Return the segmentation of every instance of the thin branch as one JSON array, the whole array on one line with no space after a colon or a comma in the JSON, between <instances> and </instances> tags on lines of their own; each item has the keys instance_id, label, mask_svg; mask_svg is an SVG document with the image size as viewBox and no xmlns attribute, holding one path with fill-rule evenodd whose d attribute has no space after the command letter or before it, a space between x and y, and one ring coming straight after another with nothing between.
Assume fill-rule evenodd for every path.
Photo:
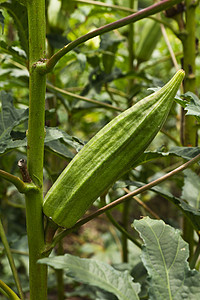
<instances>
[{"instance_id":1,"label":"thin branch","mask_svg":"<svg viewBox=\"0 0 200 300\"><path fill-rule=\"evenodd\" d=\"M137 197L136 196L132 198L134 199L134 200L147 211L154 217L159 220L160 220L160 217L154 212L142 201ZM130 193L130 192L131 191L126 188L124 188L124 190L127 194Z\"/></svg>"},{"instance_id":2,"label":"thin branch","mask_svg":"<svg viewBox=\"0 0 200 300\"><path fill-rule=\"evenodd\" d=\"M12 254L8 243L4 229L0 218L0 235L2 242L4 246L5 251L10 265L10 267L12 271L16 286L19 294L22 300L24 299L23 293L21 285L17 271Z\"/></svg>"},{"instance_id":3,"label":"thin branch","mask_svg":"<svg viewBox=\"0 0 200 300\"><path fill-rule=\"evenodd\" d=\"M26 189L26 183L23 182L20 178L9 173L5 171L1 170L0 171L0 177L3 178L8 181L14 184L15 185L19 192L24 193L24 192Z\"/></svg>"},{"instance_id":4,"label":"thin branch","mask_svg":"<svg viewBox=\"0 0 200 300\"><path fill-rule=\"evenodd\" d=\"M79 45L97 36L113 30L137 21L150 16L159 12L165 10L174 5L181 2L181 0L163 0L163 1L155 4L144 9L112 23L108 24L88 33L71 42L65 46L57 52L48 60L47 60L45 64L41 65L40 73L49 73L54 67L61 58L70 51L72 50Z\"/></svg>"},{"instance_id":5,"label":"thin branch","mask_svg":"<svg viewBox=\"0 0 200 300\"><path fill-rule=\"evenodd\" d=\"M0 287L5 294L3 295L5 295L11 300L21 300L15 293L12 289L10 289L8 285L6 285L1 279L0 282Z\"/></svg>"},{"instance_id":6,"label":"thin branch","mask_svg":"<svg viewBox=\"0 0 200 300\"><path fill-rule=\"evenodd\" d=\"M44 249L44 253L49 252L53 249L58 242L67 235L77 229L84 224L88 222L98 216L102 214L120 204L134 196L135 196L157 185L176 174L184 170L193 164L197 162L200 158L200 154L197 155L197 156L170 172L159 178L137 189L132 192L125 195L114 201L103 207L99 209L94 213L93 213L77 222L74 226L68 229L65 229L55 236L51 245L47 245L46 249Z\"/></svg>"},{"instance_id":7,"label":"thin branch","mask_svg":"<svg viewBox=\"0 0 200 300\"><path fill-rule=\"evenodd\" d=\"M50 84L47 84L47 88L49 88L49 89L60 93L61 94L71 97L79 99L83 101L91 103L102 106L103 107L104 107L115 110L119 111L123 111L123 109L118 107L116 107L106 103L103 103L103 102L92 99L79 95L75 94L70 92L56 87Z\"/></svg>"},{"instance_id":8,"label":"thin branch","mask_svg":"<svg viewBox=\"0 0 200 300\"><path fill-rule=\"evenodd\" d=\"M124 227L119 224L108 210L106 213L106 214L110 222L122 233L131 241L140 248L141 248L141 243L136 239L127 231L124 228Z\"/></svg>"},{"instance_id":9,"label":"thin branch","mask_svg":"<svg viewBox=\"0 0 200 300\"><path fill-rule=\"evenodd\" d=\"M176 70L177 72L180 69L177 62L176 57L172 48L169 40L167 34L166 30L163 24L160 25L161 27L162 34L168 49L173 63Z\"/></svg>"},{"instance_id":10,"label":"thin branch","mask_svg":"<svg viewBox=\"0 0 200 300\"><path fill-rule=\"evenodd\" d=\"M31 190L38 190L38 187L36 186L32 183L27 183L23 182L20 178L9 173L0 169L0 177L10 182L15 185L19 192L22 193L26 193Z\"/></svg>"}]
</instances>

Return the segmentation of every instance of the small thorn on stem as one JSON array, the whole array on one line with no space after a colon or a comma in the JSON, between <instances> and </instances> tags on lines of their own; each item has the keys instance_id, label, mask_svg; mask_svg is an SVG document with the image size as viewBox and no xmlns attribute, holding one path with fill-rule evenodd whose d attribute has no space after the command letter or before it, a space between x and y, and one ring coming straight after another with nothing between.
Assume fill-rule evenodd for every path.
<instances>
[{"instance_id":1,"label":"small thorn on stem","mask_svg":"<svg viewBox=\"0 0 200 300\"><path fill-rule=\"evenodd\" d=\"M22 159L21 158L18 162L18 166L20 169L21 175L22 173L22 178L24 182L31 183L32 181L29 174L26 163L26 160Z\"/></svg>"}]
</instances>

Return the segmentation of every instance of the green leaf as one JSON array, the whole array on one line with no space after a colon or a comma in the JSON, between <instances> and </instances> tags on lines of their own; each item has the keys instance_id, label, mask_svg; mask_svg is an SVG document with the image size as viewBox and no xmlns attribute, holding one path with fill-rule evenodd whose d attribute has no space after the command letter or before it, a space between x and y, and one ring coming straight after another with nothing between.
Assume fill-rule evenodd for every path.
<instances>
[{"instance_id":1,"label":"green leaf","mask_svg":"<svg viewBox=\"0 0 200 300\"><path fill-rule=\"evenodd\" d=\"M14 107L13 103L13 99L11 95L1 90L0 95L1 110L0 113L0 155L8 151L19 147L23 147L27 146L27 140L25 136L25 132L14 131L14 128L20 124L28 120L28 109L18 109ZM77 138L69 136L66 132L57 128L52 128L46 127L45 145L47 149L67 159L71 159L74 155L68 148L69 147L73 148L78 152L85 144Z\"/></svg>"},{"instance_id":2,"label":"green leaf","mask_svg":"<svg viewBox=\"0 0 200 300\"><path fill-rule=\"evenodd\" d=\"M57 155L62 157L65 159L70 160L74 157L74 153L68 149L70 148L68 147L75 149L77 153L84 145L84 143L77 138L69 135L67 133L60 129L56 128L46 127L45 147L45 149L50 151Z\"/></svg>"},{"instance_id":3,"label":"green leaf","mask_svg":"<svg viewBox=\"0 0 200 300\"><path fill-rule=\"evenodd\" d=\"M199 177L196 173L189 169L188 169L184 171L185 178L184 179L184 185L182 191L182 198L187 201L187 203L193 207L194 209L199 210L200 206L200 182Z\"/></svg>"},{"instance_id":4,"label":"green leaf","mask_svg":"<svg viewBox=\"0 0 200 300\"><path fill-rule=\"evenodd\" d=\"M143 164L158 158L165 158L171 156L176 156L181 157L187 160L189 160L193 158L200 153L200 148L198 147L179 147L177 146L172 148L167 152L163 152L159 150L151 151L145 151L134 164L133 167L135 167L141 164Z\"/></svg>"},{"instance_id":5,"label":"green leaf","mask_svg":"<svg viewBox=\"0 0 200 300\"><path fill-rule=\"evenodd\" d=\"M200 299L200 288L199 284L200 280L200 274L195 270L190 270L187 260L189 255L188 245L181 237L179 230L176 230L163 222L164 221L153 220L148 217L146 217L141 220L135 220L133 224L135 228L139 233L144 242L144 246L142 254L142 260L147 270L149 277L149 299L168 299L173 300L191 299L196 300Z\"/></svg>"},{"instance_id":6,"label":"green leaf","mask_svg":"<svg viewBox=\"0 0 200 300\"><path fill-rule=\"evenodd\" d=\"M118 46L122 41L122 39L118 39L115 34L111 33L107 33L101 36L100 49L101 50L103 50L102 60L104 68L106 74L110 74L114 65L115 59L115 55L117 51L118 47Z\"/></svg>"},{"instance_id":7,"label":"green leaf","mask_svg":"<svg viewBox=\"0 0 200 300\"><path fill-rule=\"evenodd\" d=\"M22 47L28 56L28 23L27 10L25 6L20 4L19 1L13 0L10 2L5 2L0 4L0 8L2 8L6 9L9 14L13 19L14 20L14 24L16 27L18 32L20 43Z\"/></svg>"},{"instance_id":8,"label":"green leaf","mask_svg":"<svg viewBox=\"0 0 200 300\"><path fill-rule=\"evenodd\" d=\"M3 153L13 148L22 147L20 146L25 146L26 142L23 140L12 140L11 135L12 130L18 125L22 123L26 120L28 119L28 109L16 109L13 104L13 100L12 96L7 93L1 90L0 95L0 101L2 105L0 113L0 153Z\"/></svg>"},{"instance_id":9,"label":"green leaf","mask_svg":"<svg viewBox=\"0 0 200 300\"><path fill-rule=\"evenodd\" d=\"M169 152L170 153L183 158L187 160L189 160L193 158L199 154L200 152L200 148L198 147L174 147L170 149Z\"/></svg>"},{"instance_id":10,"label":"green leaf","mask_svg":"<svg viewBox=\"0 0 200 300\"><path fill-rule=\"evenodd\" d=\"M135 167L139 165L143 164L158 158L165 158L169 156L171 154L168 152L162 152L159 150L155 150L157 151L145 151L139 158L135 163L134 161L134 166L132 167Z\"/></svg>"},{"instance_id":11,"label":"green leaf","mask_svg":"<svg viewBox=\"0 0 200 300\"><path fill-rule=\"evenodd\" d=\"M199 231L200 229L200 211L195 208L186 202L184 198L184 200L180 198L176 197L172 194L170 192L166 191L161 187L157 186L153 187L150 190L158 194L164 198L171 202L185 214L188 219L189 219L195 230ZM126 186L126 182L122 183L120 181L116 187L116 188L119 187L121 188L130 185L138 187L141 187L145 185L145 183L138 182L134 181L135 182L127 181L127 185Z\"/></svg>"},{"instance_id":12,"label":"green leaf","mask_svg":"<svg viewBox=\"0 0 200 300\"><path fill-rule=\"evenodd\" d=\"M56 269L62 269L66 272L67 276L69 276L80 282L95 286L102 289L114 294L118 297L119 300L132 300L139 299L138 294L140 290L139 284L133 283L132 278L127 271L123 272L118 271L109 265L105 263L92 259L86 259L77 257L67 254L63 256L59 256L50 258L41 259L37 262L46 264Z\"/></svg>"},{"instance_id":13,"label":"green leaf","mask_svg":"<svg viewBox=\"0 0 200 300\"><path fill-rule=\"evenodd\" d=\"M183 99L184 100L176 99L176 103L177 102L187 111L186 115L192 115L196 118L199 123L200 121L200 99L195 94L191 92L188 92L182 95Z\"/></svg>"},{"instance_id":14,"label":"green leaf","mask_svg":"<svg viewBox=\"0 0 200 300\"><path fill-rule=\"evenodd\" d=\"M4 32L4 19L5 19L1 11L0 12L0 22L2 29L2 35Z\"/></svg>"}]
</instances>

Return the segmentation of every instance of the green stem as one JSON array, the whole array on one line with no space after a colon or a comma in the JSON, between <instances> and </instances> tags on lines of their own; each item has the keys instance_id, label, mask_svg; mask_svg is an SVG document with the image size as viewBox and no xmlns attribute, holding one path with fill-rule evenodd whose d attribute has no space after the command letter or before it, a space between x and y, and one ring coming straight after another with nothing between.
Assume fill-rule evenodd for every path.
<instances>
[{"instance_id":1,"label":"green stem","mask_svg":"<svg viewBox=\"0 0 200 300\"><path fill-rule=\"evenodd\" d=\"M200 253L200 237L199 235L199 240L197 246L193 255L191 258L190 263L190 268L193 269L194 269L198 260Z\"/></svg>"},{"instance_id":2,"label":"green stem","mask_svg":"<svg viewBox=\"0 0 200 300\"><path fill-rule=\"evenodd\" d=\"M126 231L123 226L122 226L113 218L112 214L108 211L107 210L106 215L111 223L124 235L137 246L140 248L141 248L141 245L139 241L138 243L138 239L137 241L131 234L128 234L130 233Z\"/></svg>"},{"instance_id":3,"label":"green stem","mask_svg":"<svg viewBox=\"0 0 200 300\"><path fill-rule=\"evenodd\" d=\"M27 188L27 184L23 182L20 178L11 174L5 171L1 170L0 171L0 177L14 184L18 190L19 192L23 193L25 192Z\"/></svg>"},{"instance_id":4,"label":"green stem","mask_svg":"<svg viewBox=\"0 0 200 300\"><path fill-rule=\"evenodd\" d=\"M57 299L59 300L63 300L65 299L65 295L64 280L63 275L64 277L64 273L62 269L58 269L54 271L56 272L57 285L57 294L58 292ZM63 241L59 241L58 245L57 254L58 255L64 255Z\"/></svg>"},{"instance_id":5,"label":"green stem","mask_svg":"<svg viewBox=\"0 0 200 300\"><path fill-rule=\"evenodd\" d=\"M94 213L93 213L77 222L73 227L62 231L54 238L52 243L45 248L44 254L50 252L61 239L81 226L86 223L100 215L120 204L134 196L135 196L157 185L176 174L184 170L189 167L200 159L200 154L197 155L197 156L170 172L159 178L149 183L144 186L137 189L123 196L118 199L99 209Z\"/></svg>"},{"instance_id":6,"label":"green stem","mask_svg":"<svg viewBox=\"0 0 200 300\"><path fill-rule=\"evenodd\" d=\"M0 235L2 242L4 246L5 251L10 265L16 285L18 292L22 300L24 300L23 292L22 289L20 281L18 275L15 265L13 257L7 240L6 236L1 220L0 221Z\"/></svg>"},{"instance_id":7,"label":"green stem","mask_svg":"<svg viewBox=\"0 0 200 300\"><path fill-rule=\"evenodd\" d=\"M2 289L2 291L7 298L11 300L22 300L11 290L13 289L10 289L1 279L0 282L0 292Z\"/></svg>"},{"instance_id":8,"label":"green stem","mask_svg":"<svg viewBox=\"0 0 200 300\"><path fill-rule=\"evenodd\" d=\"M123 228L124 228L126 232L127 232L129 217L130 202L131 200L130 198L129 200L124 202L123 204L122 219ZM121 236L122 242L122 261L124 262L128 262L128 242L127 235L122 233L122 238Z\"/></svg>"},{"instance_id":9,"label":"green stem","mask_svg":"<svg viewBox=\"0 0 200 300\"><path fill-rule=\"evenodd\" d=\"M186 34L182 41L183 45L183 68L185 71L184 88L184 92L190 91L196 94L196 79L195 72L196 68L195 64L196 52L196 37L195 33L196 29L196 19L195 17L196 7L193 0L186 0L185 3L186 8L185 19L185 24ZM184 146L196 146L197 142L197 138L196 121L193 116L186 116L182 110L182 135L181 139ZM184 239L189 243L190 253L191 257L193 255L194 239L194 233L193 229L190 224L186 218L184 218L184 222L183 235Z\"/></svg>"},{"instance_id":10,"label":"green stem","mask_svg":"<svg viewBox=\"0 0 200 300\"><path fill-rule=\"evenodd\" d=\"M118 107L113 106L109 104L101 102L101 101L90 99L86 97L72 93L68 91L58 88L50 84L47 84L47 87L51 90L58 92L61 94L71 97L79 99L83 101L95 104L99 106L105 107L111 109L119 111L123 111L124 110Z\"/></svg>"},{"instance_id":11,"label":"green stem","mask_svg":"<svg viewBox=\"0 0 200 300\"><path fill-rule=\"evenodd\" d=\"M39 187L37 192L32 191L26 194L26 207L27 229L29 252L29 268L30 290L30 300L43 300L47 299L47 268L37 263L37 260L41 258L45 244L44 239L44 232L42 206L43 198L43 169L44 141L45 133L44 129L46 77L38 72L38 68L43 64L42 59L45 54L45 38L46 34L45 15L45 0L28 0L27 5L29 29L29 70L30 74L29 83L29 114L28 131L27 154L27 163L29 174L32 179Z\"/></svg>"},{"instance_id":12,"label":"green stem","mask_svg":"<svg viewBox=\"0 0 200 300\"><path fill-rule=\"evenodd\" d=\"M88 33L71 42L61 49L50 58L47 62L43 69L41 67L41 72L46 73L50 72L61 58L70 51L72 50L79 45L87 41L92 38L110 31L121 27L137 21L164 10L176 4L181 2L181 0L163 0L163 1L155 4L135 13L112 23L108 24Z\"/></svg>"}]
</instances>

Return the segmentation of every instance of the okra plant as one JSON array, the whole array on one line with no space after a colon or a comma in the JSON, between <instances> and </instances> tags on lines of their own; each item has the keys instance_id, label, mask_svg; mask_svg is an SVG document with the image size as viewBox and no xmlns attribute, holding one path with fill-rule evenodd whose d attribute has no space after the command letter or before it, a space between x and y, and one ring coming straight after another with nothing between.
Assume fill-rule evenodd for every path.
<instances>
[{"instance_id":1,"label":"okra plant","mask_svg":"<svg viewBox=\"0 0 200 300\"><path fill-rule=\"evenodd\" d=\"M53 268L57 277L57 300L70 299L70 292L65 290L64 275L82 284L74 292L84 299L139 299L199 299L200 291L199 258L200 245L198 240L200 229L198 166L200 155L197 141L199 116L199 99L197 95L196 60L198 49L196 25L199 21L198 1L187 0L183 1L177 0L151 1L143 7L144 1L119 1L118 6L107 1L61 0L0 0L0 21L2 29L0 57L1 61L0 78L0 151L1 203L0 236L2 244L2 273L0 270L0 292L2 299L41 300L50 299L51 292L48 288L48 266ZM117 239L121 238L122 260L123 264L112 266L104 261L80 257L64 252L63 239L68 243L68 236L101 215L106 215L108 221L117 231ZM25 255L14 250L11 231L18 232L14 221L9 217L13 215L20 220L26 219L26 233L28 241L28 288L24 279L25 270L16 264L16 255ZM171 202L169 210L180 217L163 216L162 212L150 203L157 197L161 211L163 198ZM4 275L6 254L13 278L13 283ZM133 210L134 205L133 199L143 208L136 214ZM93 128L88 128L87 119L92 119ZM176 41L170 44L169 35ZM178 221L174 225L170 218ZM169 162L176 165L169 168ZM88 293L88 285L93 287ZM120 213L121 221L117 220ZM149 86L153 91L147 91Z\"/></svg>"}]
</instances>

